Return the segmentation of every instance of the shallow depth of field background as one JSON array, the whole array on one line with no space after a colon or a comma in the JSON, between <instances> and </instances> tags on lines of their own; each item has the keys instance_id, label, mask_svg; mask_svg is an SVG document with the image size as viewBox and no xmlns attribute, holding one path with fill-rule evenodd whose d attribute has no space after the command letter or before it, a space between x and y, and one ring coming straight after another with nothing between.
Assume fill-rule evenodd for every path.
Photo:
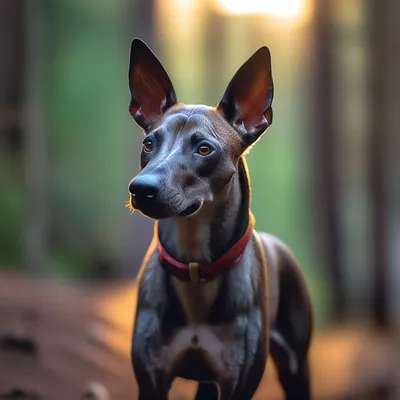
<instances>
[{"instance_id":1,"label":"shallow depth of field background","mask_svg":"<svg viewBox=\"0 0 400 400\"><path fill-rule=\"evenodd\" d=\"M400 145L400 47L400 3L395 0L144 0L0 0L0 277L51 277L50 282L72 286L99 282L126 283L134 279L153 232L152 222L138 214L131 215L125 207L128 183L137 172L142 133L128 113L129 93L127 75L130 42L134 36L144 39L155 52L169 73L180 102L216 105L234 73L260 46L267 45L271 49L275 89L273 125L247 157L252 181L252 208L257 220L257 229L273 233L285 241L298 257L310 285L318 330L349 326L357 330L382 328L390 336L400 324Z\"/></svg>"}]
</instances>

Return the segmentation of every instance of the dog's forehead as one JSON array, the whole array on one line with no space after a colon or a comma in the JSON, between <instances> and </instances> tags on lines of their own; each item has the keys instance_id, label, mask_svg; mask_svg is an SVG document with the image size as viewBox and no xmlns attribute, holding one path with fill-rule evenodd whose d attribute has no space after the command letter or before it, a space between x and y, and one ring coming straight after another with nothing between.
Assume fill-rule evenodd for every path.
<instances>
[{"instance_id":1,"label":"dog's forehead","mask_svg":"<svg viewBox=\"0 0 400 400\"><path fill-rule=\"evenodd\" d=\"M170 133L173 133L183 135L197 131L207 134L209 134L221 140L227 139L231 136L235 137L239 139L237 134L216 110L212 107L201 105L176 105L168 110L160 122L159 127L161 127Z\"/></svg>"}]
</instances>

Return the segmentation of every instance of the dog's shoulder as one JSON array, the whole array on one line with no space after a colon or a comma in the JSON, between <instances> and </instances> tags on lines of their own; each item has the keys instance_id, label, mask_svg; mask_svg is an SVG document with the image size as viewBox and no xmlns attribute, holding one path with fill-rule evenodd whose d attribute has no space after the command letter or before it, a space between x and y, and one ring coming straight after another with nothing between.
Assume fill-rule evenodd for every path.
<instances>
[{"instance_id":1,"label":"dog's shoulder","mask_svg":"<svg viewBox=\"0 0 400 400\"><path fill-rule=\"evenodd\" d=\"M158 249L154 246L150 246L144 259L137 278L138 304L142 307L150 307L155 308L167 300L167 294L165 288L167 284L167 276L163 268L160 267L158 256Z\"/></svg>"}]
</instances>

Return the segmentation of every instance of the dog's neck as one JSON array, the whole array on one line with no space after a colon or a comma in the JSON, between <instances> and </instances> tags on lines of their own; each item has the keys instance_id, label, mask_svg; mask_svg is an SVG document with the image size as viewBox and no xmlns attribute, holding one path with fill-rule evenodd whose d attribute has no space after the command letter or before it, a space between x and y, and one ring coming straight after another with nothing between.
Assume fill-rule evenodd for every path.
<instances>
[{"instance_id":1,"label":"dog's neck","mask_svg":"<svg viewBox=\"0 0 400 400\"><path fill-rule=\"evenodd\" d=\"M205 203L198 213L191 217L175 217L159 221L158 226L158 236L161 243L171 256L180 261L186 263L191 262L210 263L228 251L237 240L244 234L249 222L249 186L246 168L243 160L239 159L238 173L234 175L229 185L211 202Z\"/></svg>"}]
</instances>

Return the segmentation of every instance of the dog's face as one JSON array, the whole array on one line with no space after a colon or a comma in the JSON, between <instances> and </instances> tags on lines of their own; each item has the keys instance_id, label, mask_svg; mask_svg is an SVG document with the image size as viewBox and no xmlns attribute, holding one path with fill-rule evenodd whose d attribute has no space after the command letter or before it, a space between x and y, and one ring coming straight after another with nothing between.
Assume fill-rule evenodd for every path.
<instances>
[{"instance_id":1,"label":"dog's face","mask_svg":"<svg viewBox=\"0 0 400 400\"><path fill-rule=\"evenodd\" d=\"M215 107L182 104L177 102L175 92L169 77L159 61L151 51L142 41L135 39L132 43L129 76L131 94L130 113L145 132L141 154L141 172L129 183L130 207L155 220L175 216L186 217L198 212L205 202L211 202L229 185L237 170L237 162L245 150L254 143L272 122L272 108L273 88L269 50L264 47L257 51L239 70L230 83L220 103Z\"/></svg>"}]
</instances>

